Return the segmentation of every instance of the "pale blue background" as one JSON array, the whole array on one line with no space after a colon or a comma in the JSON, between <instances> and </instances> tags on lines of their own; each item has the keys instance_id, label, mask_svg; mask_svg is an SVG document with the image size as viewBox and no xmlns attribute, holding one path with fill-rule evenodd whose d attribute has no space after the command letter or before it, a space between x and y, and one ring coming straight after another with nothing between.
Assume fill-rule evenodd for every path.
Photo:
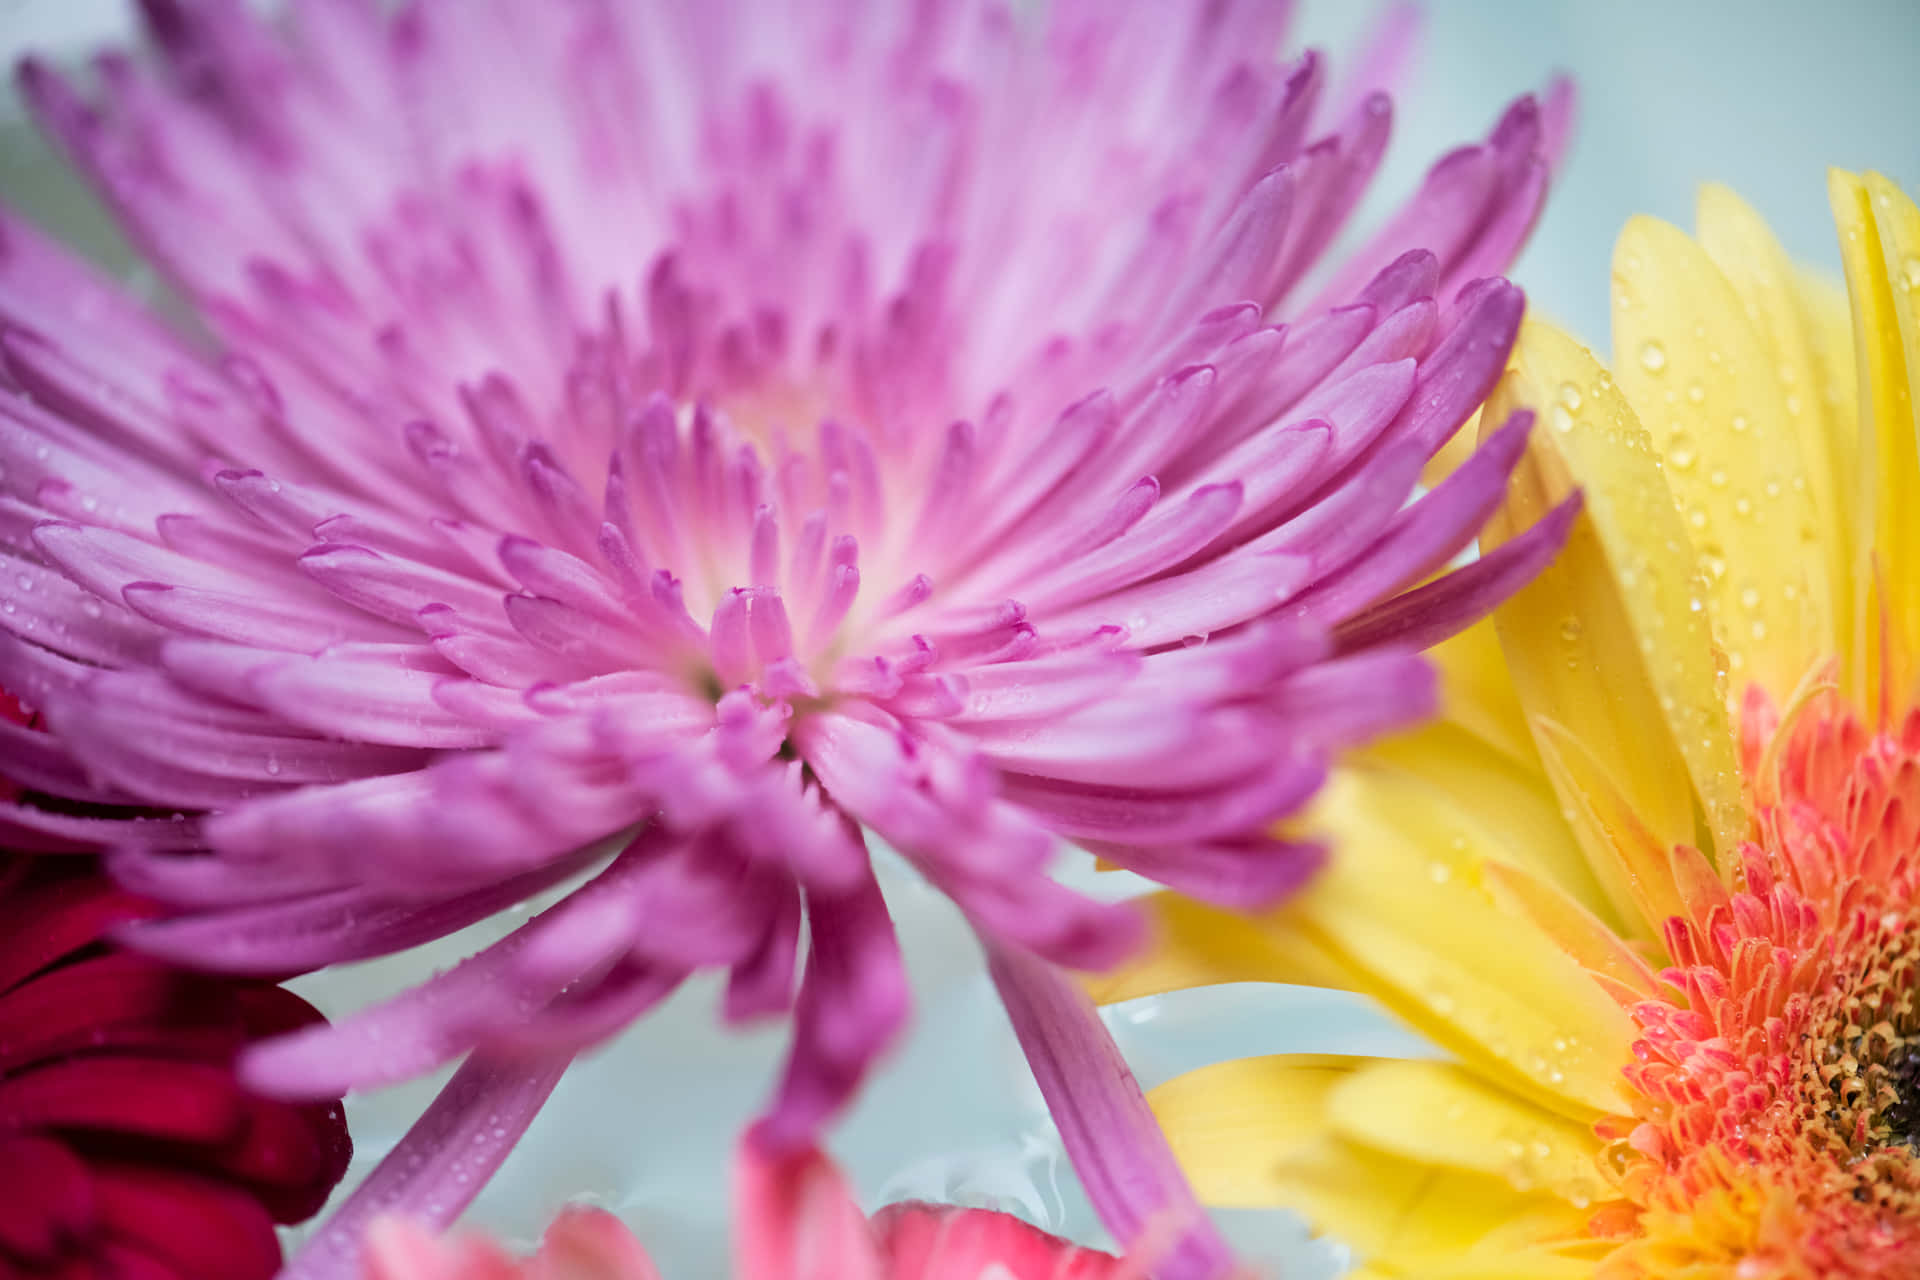
<instances>
[{"instance_id":1,"label":"pale blue background","mask_svg":"<svg viewBox=\"0 0 1920 1280\"><path fill-rule=\"evenodd\" d=\"M1819 4L1623 0L1618 3L1482 1L1430 5L1426 47L1415 82L1400 97L1396 141L1369 207L1400 198L1441 150L1482 134L1507 99L1564 68L1582 84L1581 121L1571 159L1517 273L1539 309L1605 345L1608 251L1621 221L1640 210L1689 224L1696 183L1708 178L1730 183L1765 213L1792 252L1823 264L1835 261L1822 177L1826 164L1882 168L1912 190L1920 187L1920 0L1872 0ZM725 1040L710 1028L711 989L698 989L574 1073L475 1214L503 1232L525 1239L567 1197L586 1196L618 1208L654 1244L672 1277L717 1275L722 1238L722 1168L734 1125L761 1096L780 1053L777 1033ZM918 1030L834 1140L870 1202L912 1193L998 1204L1090 1238L1091 1222L1059 1156L970 942L948 908L902 873L888 873L923 1008ZM1318 993L1234 989L1118 1011L1114 1024L1148 1084L1221 1055L1282 1049L1417 1052L1419 1047L1350 1000ZM73 47L123 28L126 6L116 0L0 0L0 48ZM53 219L97 251L112 253L112 240L13 127L0 118L0 193ZM1332 1274L1342 1254L1327 1242L1308 1245L1296 1223L1236 1214L1229 1229L1295 1279ZM460 952L443 946L435 957L376 965L364 973L309 985L324 1003L342 1009ZM357 1104L354 1115L363 1156L378 1156L426 1096L416 1087ZM1373 5L1308 0L1302 35L1338 54L1365 25Z\"/></svg>"}]
</instances>

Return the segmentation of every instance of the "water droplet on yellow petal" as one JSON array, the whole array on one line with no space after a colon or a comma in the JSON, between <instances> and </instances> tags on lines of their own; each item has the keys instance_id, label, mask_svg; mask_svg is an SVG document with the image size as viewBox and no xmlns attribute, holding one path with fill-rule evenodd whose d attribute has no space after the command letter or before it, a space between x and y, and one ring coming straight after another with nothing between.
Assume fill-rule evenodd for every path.
<instances>
[{"instance_id":1,"label":"water droplet on yellow petal","mask_svg":"<svg viewBox=\"0 0 1920 1280\"><path fill-rule=\"evenodd\" d=\"M1689 470L1697 460L1698 454L1690 437L1683 432L1676 432L1671 438L1667 452L1667 460L1671 466L1680 471Z\"/></svg>"}]
</instances>

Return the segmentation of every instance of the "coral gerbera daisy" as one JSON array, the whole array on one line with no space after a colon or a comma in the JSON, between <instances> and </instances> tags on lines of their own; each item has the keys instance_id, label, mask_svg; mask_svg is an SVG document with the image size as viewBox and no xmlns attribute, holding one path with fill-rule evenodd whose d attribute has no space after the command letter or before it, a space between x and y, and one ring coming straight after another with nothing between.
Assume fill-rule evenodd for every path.
<instances>
[{"instance_id":1,"label":"coral gerbera daisy","mask_svg":"<svg viewBox=\"0 0 1920 1280\"><path fill-rule=\"evenodd\" d=\"M839 1172L821 1152L811 1149L775 1156L750 1141L742 1146L736 1163L735 1274L738 1280L1144 1280L1142 1267L1111 1255L1074 1245L1002 1212L914 1202L891 1204L869 1219L860 1212ZM407 1218L380 1219L371 1228L363 1280L660 1280L661 1273L638 1241L611 1213L591 1207L565 1209L547 1230L537 1253L521 1262L481 1235L439 1238Z\"/></svg>"},{"instance_id":2,"label":"coral gerbera daisy","mask_svg":"<svg viewBox=\"0 0 1920 1280\"><path fill-rule=\"evenodd\" d=\"M1452 678L1445 721L1382 745L1331 787L1318 817L1344 838L1341 863L1295 905L1253 926L1166 901L1167 949L1107 989L1108 996L1239 977L1339 985L1375 994L1455 1057L1454 1061L1270 1058L1220 1064L1168 1083L1155 1103L1205 1199L1297 1203L1360 1246L1374 1275L1892 1279L1920 1274L1920 504L1914 391L1920 387L1920 211L1884 178L1832 176L1849 296L1797 272L1756 216L1723 189L1703 194L1697 240L1650 218L1631 222L1616 249L1613 373L1560 333L1528 327L1490 411L1531 403L1547 415L1491 537L1577 482L1588 497L1563 559L1441 658Z\"/></svg>"},{"instance_id":3,"label":"coral gerbera daisy","mask_svg":"<svg viewBox=\"0 0 1920 1280\"><path fill-rule=\"evenodd\" d=\"M1122 1240L1183 1191L1097 1018L1050 966L1110 964L1140 936L1134 911L1069 893L1046 874L1063 840L1219 903L1272 902L1318 864L1314 848L1258 832L1312 795L1334 751L1429 709L1429 671L1415 651L1480 615L1558 546L1566 510L1472 567L1432 580L1496 505L1524 440L1524 413L1447 483L1408 506L1420 467L1493 387L1520 319L1519 292L1496 278L1533 221L1565 122L1565 94L1514 105L1485 143L1448 155L1401 214L1332 270L1317 263L1380 157L1389 115L1376 56L1336 88L1318 56L1277 64L1285 4L929 3L311 3L276 29L231 3L147 0L156 59L103 58L91 98L36 63L22 77L30 105L196 309L202 328L178 333L17 220L0 225L1 678L45 709L52 737L15 763L53 794L177 811L179 820L107 825L25 811L10 821L118 842L124 880L184 912L140 933L154 953L225 971L286 973L408 948L585 874L589 881L507 939L389 1003L252 1053L247 1078L276 1096L321 1096L410 1077L470 1054L453 1084L307 1257L343 1267L367 1212L401 1207L444 1220L479 1186L574 1054L625 1027L696 971L725 971L728 1018L793 1013L795 1044L759 1138L799 1149L846 1100L904 1017L905 978L863 841L875 831L953 898L989 945L995 977L1098 1207ZM1217 1271L1225 1247L1199 1227L1173 1269Z\"/></svg>"}]
</instances>

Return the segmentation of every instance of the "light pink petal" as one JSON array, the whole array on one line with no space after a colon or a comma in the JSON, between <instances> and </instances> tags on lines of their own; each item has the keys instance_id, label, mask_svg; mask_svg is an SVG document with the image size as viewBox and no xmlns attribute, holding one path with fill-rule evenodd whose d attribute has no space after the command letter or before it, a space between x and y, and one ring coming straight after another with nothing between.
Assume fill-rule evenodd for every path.
<instances>
[{"instance_id":1,"label":"light pink petal","mask_svg":"<svg viewBox=\"0 0 1920 1280\"><path fill-rule=\"evenodd\" d=\"M733 1190L735 1275L740 1280L886 1280L868 1225L838 1171L816 1147L785 1151L766 1145L749 1135L737 1148L733 1172Z\"/></svg>"}]
</instances>

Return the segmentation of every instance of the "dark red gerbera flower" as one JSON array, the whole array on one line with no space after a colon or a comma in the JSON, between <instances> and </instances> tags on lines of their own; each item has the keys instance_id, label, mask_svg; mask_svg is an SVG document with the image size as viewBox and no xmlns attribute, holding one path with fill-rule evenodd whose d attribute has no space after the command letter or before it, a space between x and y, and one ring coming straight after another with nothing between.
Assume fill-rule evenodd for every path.
<instances>
[{"instance_id":1,"label":"dark red gerbera flower","mask_svg":"<svg viewBox=\"0 0 1920 1280\"><path fill-rule=\"evenodd\" d=\"M27 856L0 849L0 1280L266 1280L282 1260L273 1224L298 1222L317 1211L346 1170L352 1149L339 1102L296 1104L255 1097L241 1089L230 1066L245 1045L322 1020L304 1000L271 982L198 975L122 950L109 939L116 926L153 914L153 907L111 883L94 856ZM24 722L9 698L0 714Z\"/></svg>"}]
</instances>

